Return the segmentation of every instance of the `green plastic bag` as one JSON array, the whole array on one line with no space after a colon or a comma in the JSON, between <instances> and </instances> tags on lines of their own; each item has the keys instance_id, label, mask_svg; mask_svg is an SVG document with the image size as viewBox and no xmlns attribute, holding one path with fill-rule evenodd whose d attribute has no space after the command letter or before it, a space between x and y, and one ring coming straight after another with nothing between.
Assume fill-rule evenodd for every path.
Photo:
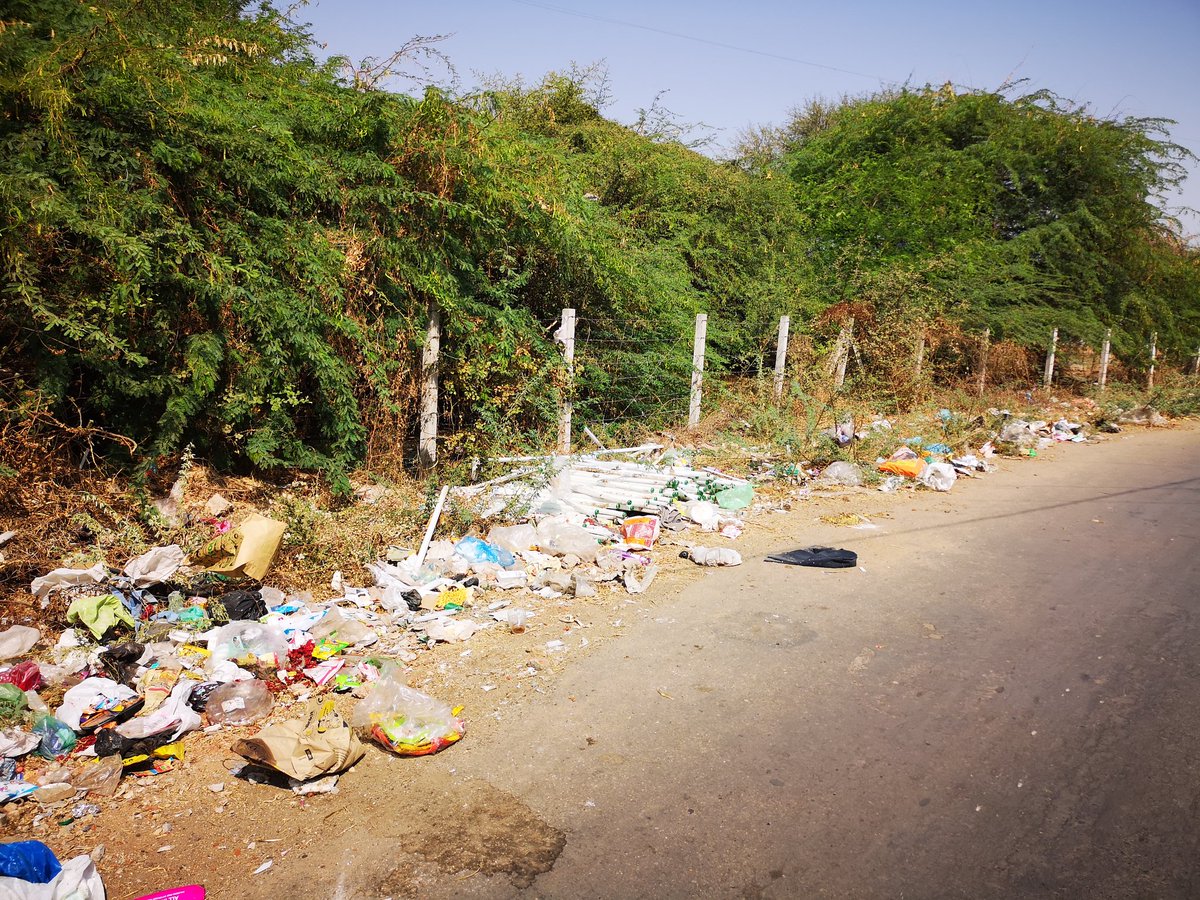
<instances>
[{"instance_id":1,"label":"green plastic bag","mask_svg":"<svg viewBox=\"0 0 1200 900\"><path fill-rule=\"evenodd\" d=\"M749 484L745 484L723 490L716 494L715 501L720 508L728 510L735 510L749 507L753 500L753 487Z\"/></svg>"},{"instance_id":2,"label":"green plastic bag","mask_svg":"<svg viewBox=\"0 0 1200 900\"><path fill-rule=\"evenodd\" d=\"M24 692L18 686L8 683L0 683L0 720L12 721L20 718L28 707L28 702Z\"/></svg>"}]
</instances>

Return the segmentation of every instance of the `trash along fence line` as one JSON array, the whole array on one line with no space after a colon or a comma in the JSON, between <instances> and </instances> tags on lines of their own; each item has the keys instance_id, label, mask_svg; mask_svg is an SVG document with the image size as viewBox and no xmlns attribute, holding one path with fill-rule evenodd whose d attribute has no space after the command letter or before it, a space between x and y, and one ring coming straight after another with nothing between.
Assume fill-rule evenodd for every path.
<instances>
[{"instance_id":1,"label":"trash along fence line","mask_svg":"<svg viewBox=\"0 0 1200 900\"><path fill-rule=\"evenodd\" d=\"M1155 425L1165 421L1150 407L1128 410L1115 422L1090 400L1054 404L1037 420L993 408L973 439L957 438L964 416L947 408L913 423L844 420L825 434L831 450L886 435L891 452L873 462L781 465L768 457L747 458L737 473L705 463L706 450L653 443L571 455L523 456L491 461L511 469L481 484L442 486L416 548L391 544L351 577L333 570L325 582L287 591L270 583L287 526L247 505L173 490L170 496L197 539L192 554L175 544L153 548L116 566L54 568L29 583L34 605L64 611L62 625L14 626L0 632L0 802L29 811L29 829L53 842L64 822L94 823L107 807L132 809L142 801L142 784L173 783L226 796L267 785L285 797L309 798L355 788L355 767L373 755L416 756L446 751L469 737L468 691L493 691L499 682L531 685L549 657L566 657L589 646L584 617L637 607L660 573L674 566L738 566L744 561L736 545L745 531L821 491L840 495L953 490L962 479L985 477L1008 457L1032 457L1048 445L1092 443L1125 423ZM102 860L84 855L60 863L41 845L9 850L14 856L0 860L0 876L45 885L58 878L82 898L102 898ZM856 515L844 547L800 546L771 554L767 561L804 569L853 569L870 546L852 541L857 529L878 527ZM419 690L409 682L475 652L487 681L471 683L457 675L437 689ZM189 754L213 752L214 745L236 757L218 782L195 785L183 763ZM482 526L464 534L442 520L450 499L470 505ZM246 859L244 874L264 872L273 862ZM508 664L485 657L513 642Z\"/></svg>"},{"instance_id":2,"label":"trash along fence line","mask_svg":"<svg viewBox=\"0 0 1200 900\"><path fill-rule=\"evenodd\" d=\"M563 308L556 339L561 349L565 384L559 406L557 451L568 455L575 445L572 430L577 428L581 437L598 449L605 446L591 426L646 422L646 408L676 419L686 432L695 430L700 422L705 396L705 380L720 376L720 370L709 365L709 316L697 313L690 335L691 364L678 383L656 379L651 373L617 370L611 379L601 379L601 392L606 388L615 396L640 393L638 400L619 401L596 395L594 386L583 396L578 375L580 353L586 366L605 368L611 356L622 362L626 353L646 352L654 343L638 336L593 339L588 330L588 320L572 308ZM845 391L848 377L858 367L866 371L853 316L847 316L819 366L831 391ZM763 343L774 351L770 390L776 403L783 402L785 385L804 374L789 366L789 347L796 332L791 315L780 316L771 339ZM994 379L989 363L995 334L990 325L964 337L970 384L981 397ZM1064 342L1069 342L1073 355L1091 339L1066 338L1057 327L1049 330L1039 387L1048 391L1065 374L1059 359ZM1095 342L1104 346L1096 366L1094 352L1088 356L1093 361L1082 372L1077 364L1070 364L1072 379L1087 378L1103 389L1108 381L1111 358L1111 327ZM928 336L923 330L913 343L913 374L919 380L929 369ZM1147 386L1153 385L1155 366L1159 359L1153 337L1145 360L1134 361L1147 364ZM596 416L591 411L599 401L602 406L617 405L615 413ZM680 349L687 336L680 332L674 339ZM1200 349L1196 365L1200 367Z\"/></svg>"}]
</instances>

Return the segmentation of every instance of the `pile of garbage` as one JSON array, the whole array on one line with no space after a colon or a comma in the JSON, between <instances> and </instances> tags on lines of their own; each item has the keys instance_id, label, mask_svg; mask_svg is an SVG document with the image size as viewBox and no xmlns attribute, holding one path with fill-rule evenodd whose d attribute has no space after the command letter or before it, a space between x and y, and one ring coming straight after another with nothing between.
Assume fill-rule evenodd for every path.
<instances>
[{"instance_id":1,"label":"pile of garbage","mask_svg":"<svg viewBox=\"0 0 1200 900\"><path fill-rule=\"evenodd\" d=\"M495 480L454 490L458 496L486 498L481 513L486 517L513 510L533 516L564 516L576 522L618 523L634 512L653 513L673 521L678 503L712 502L722 509L733 510L748 507L754 495L749 481L712 468L694 469L681 451L665 449L662 445L648 444L639 447L598 451L590 455L511 458L513 462L531 463ZM634 459L623 461L601 458L618 452Z\"/></svg>"},{"instance_id":2,"label":"pile of garbage","mask_svg":"<svg viewBox=\"0 0 1200 900\"><path fill-rule=\"evenodd\" d=\"M960 446L956 449L942 440L928 441L919 435L904 439L889 457L876 459L875 469L885 477L877 489L892 493L908 484L942 492L950 491L959 478L968 478L995 470L992 461L1000 450L1014 455L1036 457L1038 451L1057 443L1084 443L1090 439L1090 430L1086 424L1067 419L1030 421L1013 416L1008 410L990 409L988 413L994 425L990 438L976 449ZM813 485L819 487L862 487L865 482L863 470L854 463L837 461L820 470L813 470ZM825 434L838 446L845 446L879 432L891 432L892 424L884 419L875 419L862 431L855 431L853 420L848 418ZM1121 420L1155 425L1158 414L1141 409ZM955 413L943 408L937 416L944 431L954 421ZM1096 430L1113 432L1121 430L1118 425L1101 420Z\"/></svg>"},{"instance_id":3,"label":"pile of garbage","mask_svg":"<svg viewBox=\"0 0 1200 900\"><path fill-rule=\"evenodd\" d=\"M353 585L335 571L325 600L265 584L287 526L253 512L234 525L228 503L215 496L201 524L213 529L210 540L190 556L176 545L157 547L131 560L118 572L101 563L87 568L59 568L33 580L29 590L44 608L62 609L67 627L60 634L17 624L0 633L0 801L36 804L35 822L87 818L118 793L124 780L164 776L186 759L188 734L230 731L229 749L244 759L244 773L265 773L300 795L337 790L338 779L375 746L401 756L435 753L462 739L466 731L461 709L405 683L403 668L440 644L460 644L487 630L522 634L547 601L645 592L658 574L664 548L701 566L740 565L740 554L730 545L745 529L756 483L770 479L860 489L880 478L838 460L820 470L774 466L748 480L711 467L694 467L686 452L650 445L581 456L523 457L509 474L468 487L444 488L417 549L394 546L366 567L370 584ZM1055 443L1091 440L1089 426L1069 419L1030 421L993 409L991 438L978 446L946 443L955 416L948 410L939 412L942 439L903 438L899 427L879 418L857 431L850 420L840 423L829 436L839 447L867 438L896 434L896 450L874 463L882 480L877 489L894 492L904 486L950 491L958 479L989 472L998 453L1029 455ZM435 540L449 492L473 504L485 520L508 522L484 533ZM854 567L853 552L821 547L770 558L797 566ZM1154 424L1153 410L1134 410L1128 420Z\"/></svg>"},{"instance_id":4,"label":"pile of garbage","mask_svg":"<svg viewBox=\"0 0 1200 900\"><path fill-rule=\"evenodd\" d=\"M531 507L522 521L453 540L434 540L448 488L444 489L418 550L394 547L366 567L374 583L356 587L334 572L330 599L317 601L311 592L289 593L264 583L287 526L255 513L234 526L223 516L209 522L216 535L189 559L179 545L156 547L115 571L102 563L86 568L59 568L33 580L29 590L43 607L65 608L66 629L53 636L19 624L0 633L0 803L23 801L38 804L37 821L87 817L119 792L122 780L160 776L175 770L186 757L188 734L238 729L229 745L250 770L264 770L297 793L327 792L366 752L367 742L405 756L438 752L464 737L462 710L406 685L403 666L440 643L459 643L488 628L521 634L538 611L536 598L591 597L610 590L637 595L647 590L659 570L652 553L665 532L708 531L719 544L739 536L755 493L749 482L714 470L694 470L675 454L652 461L575 458L553 465L547 480L510 478L460 491L507 505L523 490ZM701 565L738 565L742 559L731 547L687 545L681 555Z\"/></svg>"}]
</instances>

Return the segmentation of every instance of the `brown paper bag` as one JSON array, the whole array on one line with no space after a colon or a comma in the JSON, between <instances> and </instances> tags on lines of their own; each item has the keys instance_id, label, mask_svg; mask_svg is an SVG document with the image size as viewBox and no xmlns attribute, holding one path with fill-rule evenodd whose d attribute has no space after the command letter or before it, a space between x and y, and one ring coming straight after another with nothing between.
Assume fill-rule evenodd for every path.
<instances>
[{"instance_id":1,"label":"brown paper bag","mask_svg":"<svg viewBox=\"0 0 1200 900\"><path fill-rule=\"evenodd\" d=\"M253 513L237 527L208 543L193 557L192 562L203 566L207 571L219 574L240 574L255 580L262 580L268 570L279 547L287 524Z\"/></svg>"},{"instance_id":2,"label":"brown paper bag","mask_svg":"<svg viewBox=\"0 0 1200 900\"><path fill-rule=\"evenodd\" d=\"M366 754L363 745L349 725L334 711L332 701L309 701L302 717L266 727L253 738L238 740L231 748L234 752L255 763L271 768L300 781L340 772L356 764Z\"/></svg>"}]
</instances>

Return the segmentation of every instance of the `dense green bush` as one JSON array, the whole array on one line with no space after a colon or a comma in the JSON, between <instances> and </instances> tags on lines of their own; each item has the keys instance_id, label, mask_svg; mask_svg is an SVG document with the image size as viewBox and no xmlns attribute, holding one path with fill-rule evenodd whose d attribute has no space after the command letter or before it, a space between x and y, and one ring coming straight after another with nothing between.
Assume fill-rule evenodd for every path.
<instances>
[{"instance_id":1,"label":"dense green bush","mask_svg":"<svg viewBox=\"0 0 1200 900\"><path fill-rule=\"evenodd\" d=\"M274 8L235 0L15 0L0 26L0 399L10 418L35 408L133 437L141 447L128 462L143 467L186 444L221 465L320 467L337 479L369 453L403 458L411 448L420 346L431 310L443 317L442 416L453 452L469 453L542 439L565 381L553 335L561 307L579 310L577 405L583 420L670 418L685 405L694 314L710 314L710 365L753 375L771 347L777 315L791 314L797 330L835 304L859 304L879 324L875 348L904 343L904 323L945 315L1017 340L1038 341L1050 323L1086 340L1111 324L1120 352L1133 354L1153 327L1172 353L1193 346L1200 329L1199 258L1164 226L1152 198L1178 175L1179 154L1154 120L1100 121L1047 95L905 91L822 106L786 128L768 151L740 161L716 162L672 140L605 119L600 98L577 73L455 98L431 89L418 99L347 82L337 60L319 61L307 31Z\"/></svg>"}]
</instances>

